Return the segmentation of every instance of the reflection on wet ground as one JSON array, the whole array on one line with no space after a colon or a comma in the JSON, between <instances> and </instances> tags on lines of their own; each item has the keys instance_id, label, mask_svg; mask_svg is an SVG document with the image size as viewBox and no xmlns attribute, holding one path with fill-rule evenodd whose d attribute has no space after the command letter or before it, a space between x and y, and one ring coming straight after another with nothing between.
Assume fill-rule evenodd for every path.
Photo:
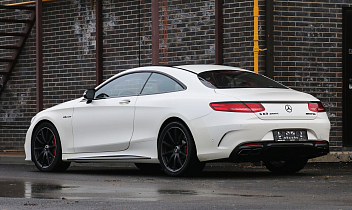
<instances>
[{"instance_id":1,"label":"reflection on wet ground","mask_svg":"<svg viewBox=\"0 0 352 210\"><path fill-rule=\"evenodd\" d=\"M0 197L24 198L36 198L57 199L61 199L63 198L58 195L54 195L58 193L56 192L61 192L67 189L71 189L74 187L70 186L63 186L58 184L54 184L42 183L26 181L12 180L8 180L0 179L0 184L1 188L0 193Z\"/></svg>"},{"instance_id":2,"label":"reflection on wet ground","mask_svg":"<svg viewBox=\"0 0 352 210\"><path fill-rule=\"evenodd\" d=\"M56 199L67 199L71 200L80 199L101 200L99 199L126 200L156 201L161 199L166 196L178 196L217 197L222 196L229 197L227 196L246 197L282 197L284 196L260 194L255 195L247 194L238 194L226 191L219 191L215 192L208 189L198 189L194 190L188 189L168 189L168 186L149 183L143 183L138 186L122 186L127 183L119 184L120 180L104 180L104 183L99 184L95 183L93 185L77 182L71 183L74 185L69 185L70 181L65 181L66 185L58 182L54 183L49 183L34 181L14 180L0 179L0 184L1 188L0 193L0 197L21 198ZM157 189L165 187L166 189ZM178 186L172 186L176 188ZM143 182L142 179L139 181Z\"/></svg>"},{"instance_id":3,"label":"reflection on wet ground","mask_svg":"<svg viewBox=\"0 0 352 210\"><path fill-rule=\"evenodd\" d=\"M23 198L59 199L116 199L154 201L158 199L159 195L200 195L205 193L201 193L194 190L184 190L162 189L157 189L150 186L134 187L123 187L122 184L116 184L117 180L104 180L104 182L111 182L115 184L101 184L85 185L75 181L75 185L71 185L56 183L47 183L35 181L11 180L0 179L0 184L1 188L0 193L0 197ZM66 181L68 184L70 181Z\"/></svg>"},{"instance_id":4,"label":"reflection on wet ground","mask_svg":"<svg viewBox=\"0 0 352 210\"><path fill-rule=\"evenodd\" d=\"M101 200L150 201L158 201L171 200L177 197L178 200L217 199L221 198L230 199L287 199L293 196L297 198L304 196L320 197L319 201L327 200L331 194L339 195L339 201L350 198L352 171L352 164L341 165L328 168L321 164L316 166L311 165L298 174L287 176L276 176L262 168L256 167L243 169L237 168L235 172L227 169L208 167L200 177L183 177L177 178L159 174L144 174L139 170L127 168L119 169L86 167L73 167L64 173L47 173L37 172L34 167L24 165L22 169L11 166L0 166L0 197L13 198L26 198L70 200L74 202L78 200ZM344 188L346 193L340 193Z\"/></svg>"},{"instance_id":5,"label":"reflection on wet ground","mask_svg":"<svg viewBox=\"0 0 352 210\"><path fill-rule=\"evenodd\" d=\"M196 195L197 193L196 191L192 190L158 190L158 193L161 194L170 194L175 195L173 194L184 195Z\"/></svg>"}]
</instances>

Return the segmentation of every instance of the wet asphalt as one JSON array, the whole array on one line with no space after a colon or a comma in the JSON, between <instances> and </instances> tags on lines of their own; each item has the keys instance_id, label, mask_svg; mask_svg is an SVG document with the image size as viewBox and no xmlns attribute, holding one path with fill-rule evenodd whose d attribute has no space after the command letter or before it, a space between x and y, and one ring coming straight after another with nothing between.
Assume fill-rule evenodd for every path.
<instances>
[{"instance_id":1,"label":"wet asphalt","mask_svg":"<svg viewBox=\"0 0 352 210\"><path fill-rule=\"evenodd\" d=\"M202 174L197 177L169 177L161 172L155 173L145 173L132 166L96 165L74 164L64 173L46 173L40 172L32 165L20 165L0 164L0 210L21 209L320 209L352 209L352 163L310 163L301 171L293 175L285 176L274 175L263 167L244 164L208 164Z\"/></svg>"}]
</instances>

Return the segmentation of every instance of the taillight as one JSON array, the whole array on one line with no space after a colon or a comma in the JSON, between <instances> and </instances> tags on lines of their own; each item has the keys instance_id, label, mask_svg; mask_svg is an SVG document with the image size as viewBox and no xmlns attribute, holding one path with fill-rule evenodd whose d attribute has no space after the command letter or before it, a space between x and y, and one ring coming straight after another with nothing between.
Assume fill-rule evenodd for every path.
<instances>
[{"instance_id":1,"label":"taillight","mask_svg":"<svg viewBox=\"0 0 352 210\"><path fill-rule=\"evenodd\" d=\"M265 111L265 109L262 105L261 103L251 103L233 102L222 102L220 103L210 103L210 107L214 110L216 111L235 112L258 112Z\"/></svg>"},{"instance_id":2,"label":"taillight","mask_svg":"<svg viewBox=\"0 0 352 210\"><path fill-rule=\"evenodd\" d=\"M322 103L318 102L316 103L308 103L308 107L310 111L317 112L326 112L324 107L323 107Z\"/></svg>"},{"instance_id":3,"label":"taillight","mask_svg":"<svg viewBox=\"0 0 352 210\"><path fill-rule=\"evenodd\" d=\"M265 111L265 109L262 105L261 103L245 103L245 105L246 105L254 112L258 112Z\"/></svg>"}]
</instances>

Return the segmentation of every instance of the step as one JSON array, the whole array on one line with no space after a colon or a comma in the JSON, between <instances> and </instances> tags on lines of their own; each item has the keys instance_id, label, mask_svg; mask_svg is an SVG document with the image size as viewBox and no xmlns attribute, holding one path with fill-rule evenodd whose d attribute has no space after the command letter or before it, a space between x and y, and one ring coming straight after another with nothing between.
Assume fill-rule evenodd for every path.
<instances>
[{"instance_id":1,"label":"step","mask_svg":"<svg viewBox=\"0 0 352 210\"><path fill-rule=\"evenodd\" d=\"M7 72L0 71L0 75L7 75L9 73Z\"/></svg>"},{"instance_id":2,"label":"step","mask_svg":"<svg viewBox=\"0 0 352 210\"><path fill-rule=\"evenodd\" d=\"M21 5L17 6L8 6L0 5L0 9L20 9L31 10L35 10L35 6L19 6Z\"/></svg>"},{"instance_id":3,"label":"step","mask_svg":"<svg viewBox=\"0 0 352 210\"><path fill-rule=\"evenodd\" d=\"M14 46L10 45L5 45L1 46L0 44L0 49L20 49L20 47L13 45Z\"/></svg>"},{"instance_id":4,"label":"step","mask_svg":"<svg viewBox=\"0 0 352 210\"><path fill-rule=\"evenodd\" d=\"M0 22L4 22L15 23L30 23L34 21L32 20L27 20L13 19L8 19L0 18Z\"/></svg>"},{"instance_id":5,"label":"step","mask_svg":"<svg viewBox=\"0 0 352 210\"><path fill-rule=\"evenodd\" d=\"M0 58L0 62L14 62L14 59L12 59Z\"/></svg>"},{"instance_id":6,"label":"step","mask_svg":"<svg viewBox=\"0 0 352 210\"><path fill-rule=\"evenodd\" d=\"M26 36L26 33L8 33L0 32L0 36Z\"/></svg>"}]
</instances>

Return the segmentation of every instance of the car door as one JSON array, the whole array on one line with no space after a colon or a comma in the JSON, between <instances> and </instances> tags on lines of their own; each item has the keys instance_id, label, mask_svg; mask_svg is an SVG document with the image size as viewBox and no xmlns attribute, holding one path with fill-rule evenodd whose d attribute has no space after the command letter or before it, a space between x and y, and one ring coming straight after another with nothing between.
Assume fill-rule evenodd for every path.
<instances>
[{"instance_id":1,"label":"car door","mask_svg":"<svg viewBox=\"0 0 352 210\"><path fill-rule=\"evenodd\" d=\"M137 142L148 141L152 141L157 139L157 135L161 124L164 119L165 121L165 116L172 115L175 111L174 107L181 107L180 104L184 103L182 99L182 91L186 89L185 85L178 81L176 79L166 75L154 72L150 77L147 82L136 103L135 108L134 132L132 141Z\"/></svg>"},{"instance_id":2,"label":"car door","mask_svg":"<svg viewBox=\"0 0 352 210\"><path fill-rule=\"evenodd\" d=\"M129 147L129 143L133 132L133 124L136 100L150 74L146 72L140 72L123 75L113 80L100 88L96 90L94 99L90 102L83 100L74 107L73 120L72 119L74 142L74 149L76 153L89 152L111 152L125 150Z\"/></svg>"}]
</instances>

